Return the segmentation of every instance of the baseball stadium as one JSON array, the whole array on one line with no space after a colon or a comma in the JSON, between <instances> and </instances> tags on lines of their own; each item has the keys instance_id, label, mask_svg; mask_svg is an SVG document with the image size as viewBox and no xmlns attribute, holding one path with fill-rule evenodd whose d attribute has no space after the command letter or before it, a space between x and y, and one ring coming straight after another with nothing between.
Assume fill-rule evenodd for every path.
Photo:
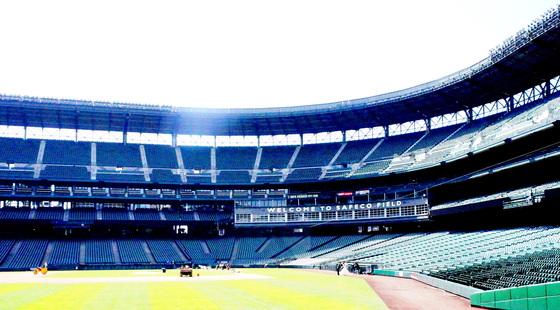
<instances>
[{"instance_id":1,"label":"baseball stadium","mask_svg":"<svg viewBox=\"0 0 560 310\"><path fill-rule=\"evenodd\" d=\"M290 107L216 109L0 95L0 299L3 309L112 309L126 306L135 309L471 309L560 309L560 224L555 210L560 203L560 28L560 6L556 6L492 50L485 59L455 73L424 84L389 93L339 102Z\"/></svg>"}]
</instances>

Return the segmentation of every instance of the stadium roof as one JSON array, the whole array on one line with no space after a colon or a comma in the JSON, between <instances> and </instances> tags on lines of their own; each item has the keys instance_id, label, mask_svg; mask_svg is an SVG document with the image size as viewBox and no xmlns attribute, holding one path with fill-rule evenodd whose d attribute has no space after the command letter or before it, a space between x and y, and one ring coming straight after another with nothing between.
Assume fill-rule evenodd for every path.
<instances>
[{"instance_id":1,"label":"stadium roof","mask_svg":"<svg viewBox=\"0 0 560 310\"><path fill-rule=\"evenodd\" d=\"M23 126L170 134L233 136L238 135L272 135L328 132L398 124L464 110L505 98L545 82L560 75L560 59L557 54L560 47L560 14L558 6L491 52L489 57L468 68L434 81L396 92L365 98L325 104L280 108L224 109L184 108L165 106L142 105L11 96L0 96L0 125Z\"/></svg>"}]
</instances>

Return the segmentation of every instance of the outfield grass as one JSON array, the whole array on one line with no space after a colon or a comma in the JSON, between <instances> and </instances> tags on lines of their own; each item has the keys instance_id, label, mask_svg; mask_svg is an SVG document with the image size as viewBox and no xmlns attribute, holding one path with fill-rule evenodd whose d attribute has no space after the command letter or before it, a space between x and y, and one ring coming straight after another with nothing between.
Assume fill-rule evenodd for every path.
<instances>
[{"instance_id":1,"label":"outfield grass","mask_svg":"<svg viewBox=\"0 0 560 310\"><path fill-rule=\"evenodd\" d=\"M27 273L0 273L0 277L22 277L37 282L33 283L0 283L0 309L97 309L269 309L388 309L382 301L363 279L324 274L301 270L279 269L240 269L239 273L210 270L194 270L194 278L180 278L177 270L169 270L164 274L155 270L147 271L130 270L122 271L84 271L50 272L46 275L31 276ZM255 275L266 276L260 279L243 279L243 275Z\"/></svg>"}]
</instances>

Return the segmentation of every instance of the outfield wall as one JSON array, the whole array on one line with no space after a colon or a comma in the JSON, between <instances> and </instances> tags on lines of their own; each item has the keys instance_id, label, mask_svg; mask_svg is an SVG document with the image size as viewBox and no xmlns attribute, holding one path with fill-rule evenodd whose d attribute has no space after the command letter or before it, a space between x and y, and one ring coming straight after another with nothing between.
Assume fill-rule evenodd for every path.
<instances>
[{"instance_id":1,"label":"outfield wall","mask_svg":"<svg viewBox=\"0 0 560 310\"><path fill-rule=\"evenodd\" d=\"M500 309L560 309L560 282L548 283L503 289L494 290L481 292L472 294L471 299L471 305L477 306Z\"/></svg>"},{"instance_id":2,"label":"outfield wall","mask_svg":"<svg viewBox=\"0 0 560 310\"><path fill-rule=\"evenodd\" d=\"M463 297L470 299L471 295L482 292L484 291L482 290L460 284L447 281L440 279L417 273L413 272L402 271L380 270L374 270L373 274L377 275L381 275L398 277L409 278L414 279L427 284L444 290Z\"/></svg>"}]
</instances>

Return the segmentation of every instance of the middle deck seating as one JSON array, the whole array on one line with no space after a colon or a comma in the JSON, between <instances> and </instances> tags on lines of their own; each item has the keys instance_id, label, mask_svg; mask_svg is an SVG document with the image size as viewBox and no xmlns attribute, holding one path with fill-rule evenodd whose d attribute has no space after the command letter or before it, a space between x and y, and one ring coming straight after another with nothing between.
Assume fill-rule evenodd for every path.
<instances>
[{"instance_id":1,"label":"middle deck seating","mask_svg":"<svg viewBox=\"0 0 560 310\"><path fill-rule=\"evenodd\" d=\"M231 215L228 213L222 212L202 211L197 211L198 216L201 221L217 221L227 219L229 219Z\"/></svg>"},{"instance_id":2,"label":"middle deck seating","mask_svg":"<svg viewBox=\"0 0 560 310\"><path fill-rule=\"evenodd\" d=\"M97 180L101 181L118 182L130 182L135 183L144 182L146 181L145 176L143 173L103 173L99 171L98 170L97 176Z\"/></svg>"},{"instance_id":3,"label":"middle deck seating","mask_svg":"<svg viewBox=\"0 0 560 310\"><path fill-rule=\"evenodd\" d=\"M150 177L152 182L169 183L180 183L181 179L180 175L176 174L173 173L172 170L168 169L153 169Z\"/></svg>"},{"instance_id":4,"label":"middle deck seating","mask_svg":"<svg viewBox=\"0 0 560 310\"><path fill-rule=\"evenodd\" d=\"M180 210L164 209L163 208L162 212L166 220L171 221L195 221L194 212L189 212Z\"/></svg>"},{"instance_id":5,"label":"middle deck seating","mask_svg":"<svg viewBox=\"0 0 560 310\"><path fill-rule=\"evenodd\" d=\"M69 211L69 220L76 221L93 221L97 219L97 211L95 208L89 207L74 207L76 208L71 208Z\"/></svg>"},{"instance_id":6,"label":"middle deck seating","mask_svg":"<svg viewBox=\"0 0 560 310\"><path fill-rule=\"evenodd\" d=\"M251 176L248 171L234 171L222 170L217 177L217 181L218 183L227 184L247 184L251 182Z\"/></svg>"},{"instance_id":7,"label":"middle deck seating","mask_svg":"<svg viewBox=\"0 0 560 310\"><path fill-rule=\"evenodd\" d=\"M41 171L40 176L41 179L71 180L76 180L87 181L91 179L91 175L86 167L68 166L51 165L47 165L43 171Z\"/></svg>"},{"instance_id":8,"label":"middle deck seating","mask_svg":"<svg viewBox=\"0 0 560 310\"><path fill-rule=\"evenodd\" d=\"M31 209L27 207L23 208L5 207L4 208L0 208L0 219L19 220L24 220L29 219L30 215L30 211Z\"/></svg>"},{"instance_id":9,"label":"middle deck seating","mask_svg":"<svg viewBox=\"0 0 560 310\"><path fill-rule=\"evenodd\" d=\"M13 169L7 170L4 169L0 170L0 178L5 179L10 179L15 180L20 179L18 180L27 179L32 179L34 178L34 174L33 170L11 170Z\"/></svg>"},{"instance_id":10,"label":"middle deck seating","mask_svg":"<svg viewBox=\"0 0 560 310\"><path fill-rule=\"evenodd\" d=\"M160 213L158 210L154 209L137 209L133 211L134 220L139 221L159 221L161 220Z\"/></svg>"},{"instance_id":11,"label":"middle deck seating","mask_svg":"<svg viewBox=\"0 0 560 310\"><path fill-rule=\"evenodd\" d=\"M122 207L104 207L102 210L102 216L103 220L116 221L126 221L130 220L129 216L129 212L126 208Z\"/></svg>"},{"instance_id":12,"label":"middle deck seating","mask_svg":"<svg viewBox=\"0 0 560 310\"><path fill-rule=\"evenodd\" d=\"M273 175L257 175L257 177L256 182L265 184L266 183L279 183L281 179L283 176L280 174L277 174Z\"/></svg>"},{"instance_id":13,"label":"middle deck seating","mask_svg":"<svg viewBox=\"0 0 560 310\"><path fill-rule=\"evenodd\" d=\"M45 207L41 208L36 209L36 219L43 220L63 220L64 215L64 211L63 208L59 207Z\"/></svg>"},{"instance_id":14,"label":"middle deck seating","mask_svg":"<svg viewBox=\"0 0 560 310\"><path fill-rule=\"evenodd\" d=\"M322 172L322 168L302 168L300 169L296 169L288 175L286 181L293 181L312 180L317 180L320 176Z\"/></svg>"}]
</instances>

